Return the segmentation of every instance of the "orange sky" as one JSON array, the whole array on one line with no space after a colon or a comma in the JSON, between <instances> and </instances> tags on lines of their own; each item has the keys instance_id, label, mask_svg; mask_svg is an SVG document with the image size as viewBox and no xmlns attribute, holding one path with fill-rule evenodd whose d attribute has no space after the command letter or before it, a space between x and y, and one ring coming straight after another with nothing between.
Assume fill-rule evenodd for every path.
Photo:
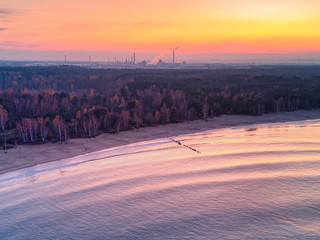
<instances>
[{"instance_id":1,"label":"orange sky","mask_svg":"<svg viewBox=\"0 0 320 240\"><path fill-rule=\"evenodd\" d=\"M215 52L238 53L290 53L320 51L320 0L170 0L153 1L133 0L11 0L2 0L0 7L0 49L68 50L111 51L142 51L146 52L169 51L178 45L181 53L202 53Z\"/></svg>"}]
</instances>

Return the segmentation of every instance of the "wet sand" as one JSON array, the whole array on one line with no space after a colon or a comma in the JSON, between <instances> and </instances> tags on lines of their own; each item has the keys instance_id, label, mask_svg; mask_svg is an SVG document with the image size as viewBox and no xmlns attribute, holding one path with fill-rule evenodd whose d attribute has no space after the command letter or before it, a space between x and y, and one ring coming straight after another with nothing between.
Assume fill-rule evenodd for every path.
<instances>
[{"instance_id":1,"label":"wet sand","mask_svg":"<svg viewBox=\"0 0 320 240\"><path fill-rule=\"evenodd\" d=\"M199 120L174 124L163 125L154 127L141 128L137 130L120 132L119 134L109 134L105 133L93 138L87 138L71 139L69 144L52 143L33 145L21 145L17 148L11 149L6 153L3 151L0 152L0 174L32 166L43 163L54 161L100 150L129 144L149 140L186 134L199 132L209 130L238 126L256 124L295 121L316 119L320 119L320 109L318 110L302 111L266 114L262 116L227 115L216 117L207 121Z\"/></svg>"}]
</instances>

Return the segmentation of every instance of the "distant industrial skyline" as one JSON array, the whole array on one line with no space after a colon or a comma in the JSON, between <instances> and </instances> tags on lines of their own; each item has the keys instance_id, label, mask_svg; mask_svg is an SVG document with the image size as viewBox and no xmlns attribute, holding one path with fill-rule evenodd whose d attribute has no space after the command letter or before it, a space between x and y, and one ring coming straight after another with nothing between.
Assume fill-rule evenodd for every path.
<instances>
[{"instance_id":1,"label":"distant industrial skyline","mask_svg":"<svg viewBox=\"0 0 320 240\"><path fill-rule=\"evenodd\" d=\"M100 51L39 51L15 49L0 49L0 61L53 61L70 62L74 61L89 62L132 62L136 61L137 63L142 61L153 62L151 61L157 62L161 59L163 61L169 63L173 63L173 52L148 52ZM320 52L301 53L283 54L254 54L232 53L190 53L188 54L179 52L179 49L175 54L175 62L178 63L186 62L191 63L212 63L219 62L224 63L231 62L250 62L254 61L264 63L313 63L320 64Z\"/></svg>"}]
</instances>

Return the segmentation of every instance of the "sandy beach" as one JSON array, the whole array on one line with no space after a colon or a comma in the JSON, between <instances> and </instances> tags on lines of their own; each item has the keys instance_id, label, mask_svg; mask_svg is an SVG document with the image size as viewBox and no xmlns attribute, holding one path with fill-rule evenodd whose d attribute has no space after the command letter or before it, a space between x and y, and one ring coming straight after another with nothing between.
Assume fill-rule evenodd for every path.
<instances>
[{"instance_id":1,"label":"sandy beach","mask_svg":"<svg viewBox=\"0 0 320 240\"><path fill-rule=\"evenodd\" d=\"M94 138L87 138L71 139L69 144L52 143L33 145L21 145L17 148L11 149L6 153L1 150L0 157L0 174L32 166L43 163L54 161L100 150L129 144L137 142L150 140L154 139L198 132L215 129L254 124L282 122L315 119L320 119L320 110L311 110L309 111L304 111L288 112L268 114L261 116L227 115L216 117L207 121L199 120L175 124L171 124L154 127L141 128L134 131L125 131L118 134L102 134Z\"/></svg>"}]
</instances>

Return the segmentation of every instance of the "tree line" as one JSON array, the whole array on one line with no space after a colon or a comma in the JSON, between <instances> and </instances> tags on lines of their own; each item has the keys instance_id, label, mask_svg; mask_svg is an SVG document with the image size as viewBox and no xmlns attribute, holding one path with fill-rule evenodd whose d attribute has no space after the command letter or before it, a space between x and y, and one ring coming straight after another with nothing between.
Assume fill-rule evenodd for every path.
<instances>
[{"instance_id":1,"label":"tree line","mask_svg":"<svg viewBox=\"0 0 320 240\"><path fill-rule=\"evenodd\" d=\"M86 88L90 85L90 77L84 88L75 88L76 80L69 80L70 85L66 85L66 89L43 88L40 78L39 86L29 89L22 84L18 77L11 80L19 82L16 88L11 87L7 75L13 76L20 73L14 71L9 74L2 74L2 80L7 82L8 87L0 92L0 125L2 133L1 141L5 149L7 140L12 144L15 138L7 138L8 133L14 133L22 143L35 143L53 141L68 142L70 138L87 137L93 137L103 132L114 133L125 130L188 120L205 119L223 114L239 114L260 115L264 113L316 108L320 107L320 82L318 77L314 76L308 79L276 76L256 75L222 75L197 71L184 74L170 71L157 74L143 71L127 75L123 75L123 79L118 78L108 76L108 81L101 79L99 83L107 85L96 88ZM49 75L43 76L43 81L48 81ZM28 81L34 81L32 77Z\"/></svg>"}]
</instances>

